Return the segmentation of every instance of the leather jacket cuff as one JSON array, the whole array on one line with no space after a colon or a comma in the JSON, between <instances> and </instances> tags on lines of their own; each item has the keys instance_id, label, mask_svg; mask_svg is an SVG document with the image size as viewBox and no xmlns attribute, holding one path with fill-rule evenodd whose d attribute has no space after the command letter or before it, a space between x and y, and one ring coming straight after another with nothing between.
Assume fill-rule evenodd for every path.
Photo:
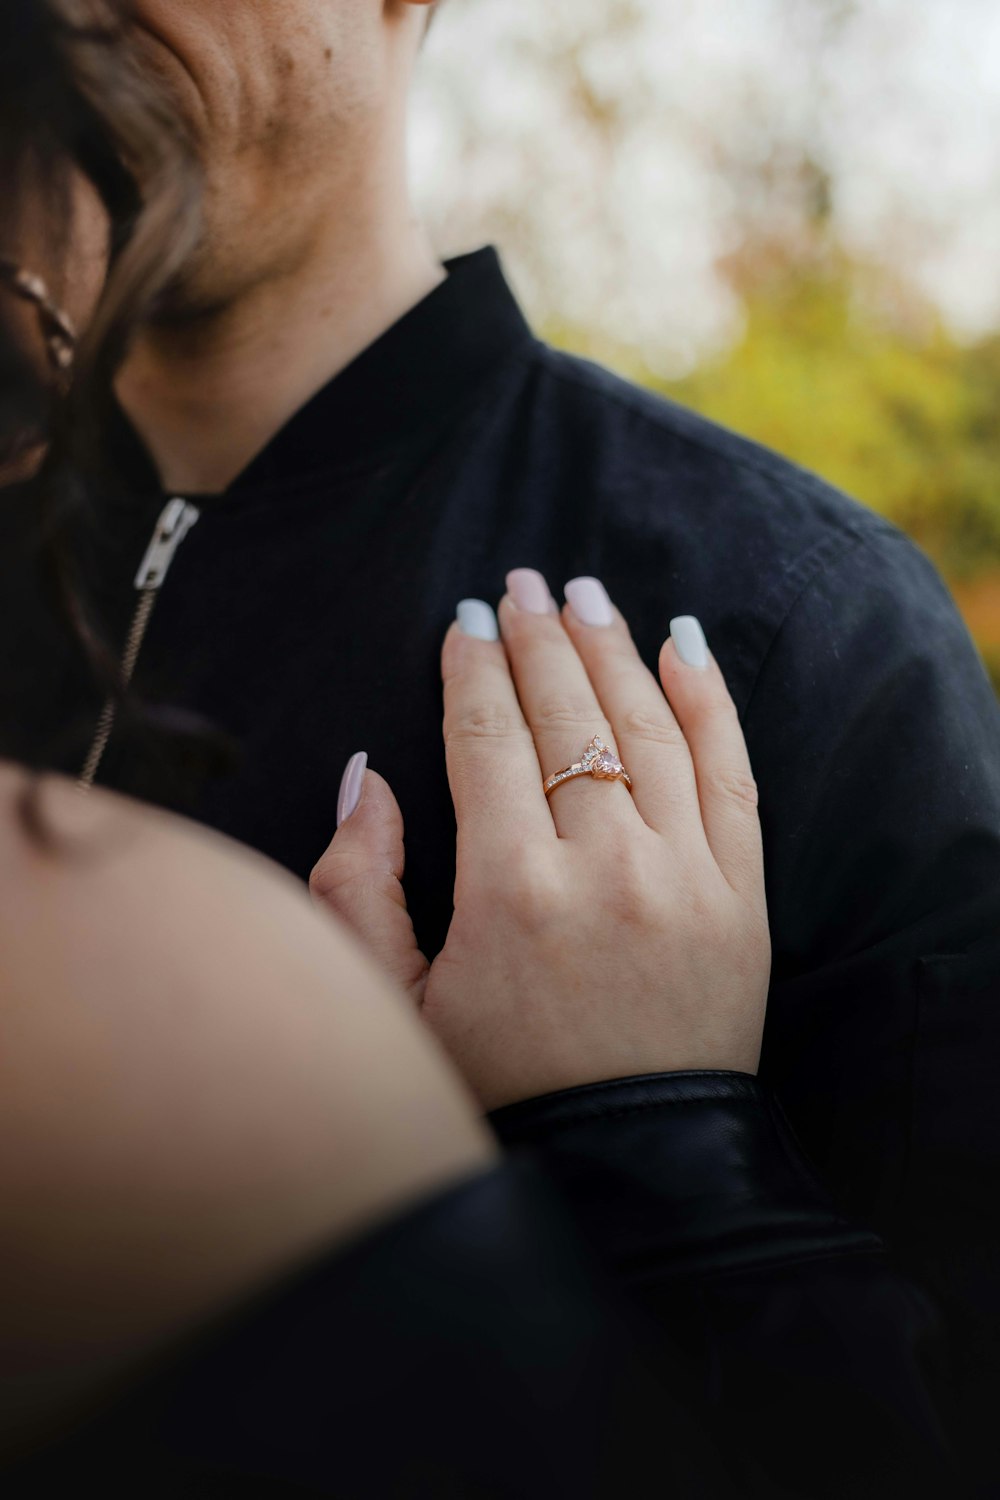
<instances>
[{"instance_id":1,"label":"leather jacket cuff","mask_svg":"<svg viewBox=\"0 0 1000 1500\"><path fill-rule=\"evenodd\" d=\"M502 1144L511 1149L531 1148L558 1186L588 1240L615 1274L634 1282L695 1274L699 1276L830 1255L881 1253L878 1236L843 1219L815 1175L773 1093L752 1075L721 1071L689 1071L631 1077L564 1090L493 1111L488 1117Z\"/></svg>"}]
</instances>

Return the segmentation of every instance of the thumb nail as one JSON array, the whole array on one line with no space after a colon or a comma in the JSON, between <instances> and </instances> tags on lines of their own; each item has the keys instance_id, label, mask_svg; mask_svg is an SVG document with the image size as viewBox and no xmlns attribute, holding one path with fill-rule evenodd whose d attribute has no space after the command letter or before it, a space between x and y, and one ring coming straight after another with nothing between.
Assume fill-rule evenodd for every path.
<instances>
[{"instance_id":1,"label":"thumb nail","mask_svg":"<svg viewBox=\"0 0 1000 1500\"><path fill-rule=\"evenodd\" d=\"M337 810L337 829L356 811L361 799L368 762L367 752L358 752L349 760L342 779L338 797Z\"/></svg>"}]
</instances>

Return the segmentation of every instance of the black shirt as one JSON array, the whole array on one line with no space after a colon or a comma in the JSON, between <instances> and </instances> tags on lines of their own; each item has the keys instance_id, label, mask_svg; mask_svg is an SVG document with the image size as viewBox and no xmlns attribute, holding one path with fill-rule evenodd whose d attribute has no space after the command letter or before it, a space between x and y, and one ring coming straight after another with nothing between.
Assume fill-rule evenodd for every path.
<instances>
[{"instance_id":1,"label":"black shirt","mask_svg":"<svg viewBox=\"0 0 1000 1500\"><path fill-rule=\"evenodd\" d=\"M306 877L334 830L337 787L348 756L362 748L397 792L407 827L407 895L424 948L439 950L451 915L455 831L440 737L439 645L461 597L498 598L510 567L538 567L556 591L574 575L597 574L630 621L643 657L653 665L672 615L699 615L737 704L760 788L774 965L760 1077L774 1088L842 1210L883 1234L904 1265L976 1320L999 1305L996 1226L982 1187L997 1170L1000 1124L994 1099L1000 1015L983 986L976 941L1000 928L1000 706L965 627L930 561L896 527L777 456L533 338L489 249L450 263L448 279L306 405L221 497L194 497L203 515L179 550L153 616L135 680L141 695L204 715L242 743L240 769L203 786L189 811ZM3 582L9 753L30 759L81 708L92 726L99 704L41 607L37 578L21 566ZM125 485L93 499L99 541L90 549L92 586L110 633L121 642L134 604L132 579L165 498L142 446L123 425L110 452ZM113 739L100 779L123 789L160 796L136 744ZM13 502L3 526L19 525Z\"/></svg>"}]
</instances>

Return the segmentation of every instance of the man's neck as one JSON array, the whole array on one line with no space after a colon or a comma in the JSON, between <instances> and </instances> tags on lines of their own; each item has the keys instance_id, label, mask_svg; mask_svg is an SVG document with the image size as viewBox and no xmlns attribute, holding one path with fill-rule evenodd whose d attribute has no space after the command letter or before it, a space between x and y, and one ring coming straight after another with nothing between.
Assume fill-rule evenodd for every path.
<instances>
[{"instance_id":1,"label":"man's neck","mask_svg":"<svg viewBox=\"0 0 1000 1500\"><path fill-rule=\"evenodd\" d=\"M294 268L263 281L227 305L201 317L156 324L144 330L120 376L116 390L123 407L152 454L165 489L183 494L218 493L226 488L308 400L445 278L423 228L411 218L367 236L337 234L336 222L351 224L350 215L330 215L334 227Z\"/></svg>"}]
</instances>

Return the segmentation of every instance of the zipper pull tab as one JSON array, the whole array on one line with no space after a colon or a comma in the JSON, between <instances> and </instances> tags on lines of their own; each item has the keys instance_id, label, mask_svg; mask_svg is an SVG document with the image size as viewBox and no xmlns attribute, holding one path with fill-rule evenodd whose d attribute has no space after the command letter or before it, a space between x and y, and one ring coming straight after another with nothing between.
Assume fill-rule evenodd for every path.
<instances>
[{"instance_id":1,"label":"zipper pull tab","mask_svg":"<svg viewBox=\"0 0 1000 1500\"><path fill-rule=\"evenodd\" d=\"M136 576L134 587L138 590L158 589L164 580L178 548L190 530L200 517L200 511L194 506L182 499L176 498L170 501L160 517L155 533Z\"/></svg>"}]
</instances>

